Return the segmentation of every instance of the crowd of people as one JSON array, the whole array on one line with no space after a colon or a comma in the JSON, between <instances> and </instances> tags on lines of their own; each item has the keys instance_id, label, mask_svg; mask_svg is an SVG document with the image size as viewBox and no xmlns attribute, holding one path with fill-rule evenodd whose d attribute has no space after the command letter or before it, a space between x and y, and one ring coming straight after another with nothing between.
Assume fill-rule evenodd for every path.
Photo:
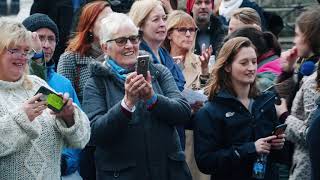
<instances>
[{"instance_id":1,"label":"crowd of people","mask_svg":"<svg viewBox=\"0 0 320 180\"><path fill-rule=\"evenodd\" d=\"M34 2L30 16L20 22L12 22L4 18L0 19L0 180L22 179L105 180L121 179L140 180L253 180L257 179L272 180L320 180L318 150L320 146L319 136L320 122L320 68L318 64L320 57L320 7L308 8L296 18L293 46L290 50L282 50L277 38L282 27L281 23L276 26L269 21L270 17L279 18L276 14L270 15L255 3L247 0L187 0L185 9L177 10L178 1L174 0L97 0L91 1L77 0L46 3L40 0ZM62 12L60 6L66 7Z\"/></svg>"}]
</instances>

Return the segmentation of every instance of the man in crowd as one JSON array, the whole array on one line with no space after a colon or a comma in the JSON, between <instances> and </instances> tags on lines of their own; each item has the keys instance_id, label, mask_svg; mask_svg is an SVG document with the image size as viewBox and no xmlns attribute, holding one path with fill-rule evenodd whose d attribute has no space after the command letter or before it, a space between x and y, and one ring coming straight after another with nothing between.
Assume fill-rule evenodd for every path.
<instances>
[{"instance_id":1,"label":"man in crowd","mask_svg":"<svg viewBox=\"0 0 320 180\"><path fill-rule=\"evenodd\" d=\"M192 13L192 15L199 29L196 38L195 50L195 54L196 54L200 55L203 48L203 43L205 46L205 48L207 48L211 45L213 49L212 53L214 56L216 52L221 44L222 41L227 31L227 29L223 24L219 18L213 14L213 8L214 4L213 0L187 0L187 12Z\"/></svg>"}]
</instances>

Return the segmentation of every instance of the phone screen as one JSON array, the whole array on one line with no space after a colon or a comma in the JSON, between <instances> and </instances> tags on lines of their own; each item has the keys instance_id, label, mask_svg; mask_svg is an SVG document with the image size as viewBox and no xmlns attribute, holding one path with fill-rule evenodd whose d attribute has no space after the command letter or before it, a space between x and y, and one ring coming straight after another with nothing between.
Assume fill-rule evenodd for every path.
<instances>
[{"instance_id":1,"label":"phone screen","mask_svg":"<svg viewBox=\"0 0 320 180\"><path fill-rule=\"evenodd\" d=\"M288 124L280 124L282 125L278 125L277 128L276 126L274 132L273 130L273 135L277 135L277 136L284 133L286 129L287 125Z\"/></svg>"},{"instance_id":2,"label":"phone screen","mask_svg":"<svg viewBox=\"0 0 320 180\"><path fill-rule=\"evenodd\" d=\"M65 104L64 102L63 104L63 98L47 88L43 86L42 85L36 94L41 93L43 94L40 98L41 101L47 101L47 107L56 112L60 112L63 108Z\"/></svg>"},{"instance_id":3,"label":"phone screen","mask_svg":"<svg viewBox=\"0 0 320 180\"><path fill-rule=\"evenodd\" d=\"M149 70L149 66L150 56L148 55L140 55L142 56L138 56L137 59L137 64L136 68L137 74L142 74L146 79L147 75L147 71Z\"/></svg>"}]
</instances>

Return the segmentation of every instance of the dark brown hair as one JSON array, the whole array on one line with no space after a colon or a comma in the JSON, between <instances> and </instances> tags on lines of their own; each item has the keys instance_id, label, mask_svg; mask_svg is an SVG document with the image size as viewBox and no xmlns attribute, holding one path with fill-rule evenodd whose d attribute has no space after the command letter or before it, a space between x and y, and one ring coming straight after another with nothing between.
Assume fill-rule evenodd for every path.
<instances>
[{"instance_id":1,"label":"dark brown hair","mask_svg":"<svg viewBox=\"0 0 320 180\"><path fill-rule=\"evenodd\" d=\"M319 56L320 54L320 9L318 6L317 8L313 8L309 9L304 12L297 18L296 23L304 37L305 44L306 43L307 43L314 54ZM318 66L317 71L317 75L316 79L317 85L317 91L320 91L320 66Z\"/></svg>"},{"instance_id":2,"label":"dark brown hair","mask_svg":"<svg viewBox=\"0 0 320 180\"><path fill-rule=\"evenodd\" d=\"M305 41L309 46L314 54L320 54L320 8L318 7L316 8L308 9L299 16L296 21L296 25L298 26L304 37Z\"/></svg>"}]
</instances>

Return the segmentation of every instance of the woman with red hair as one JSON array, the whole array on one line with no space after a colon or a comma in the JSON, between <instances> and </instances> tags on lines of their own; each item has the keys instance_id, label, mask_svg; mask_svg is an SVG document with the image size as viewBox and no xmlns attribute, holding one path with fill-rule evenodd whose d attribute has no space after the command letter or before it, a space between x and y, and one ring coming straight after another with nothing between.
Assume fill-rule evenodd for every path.
<instances>
[{"instance_id":1,"label":"woman with red hair","mask_svg":"<svg viewBox=\"0 0 320 180\"><path fill-rule=\"evenodd\" d=\"M82 101L82 90L86 82L90 75L89 70L87 65L93 60L104 60L100 47L99 42L99 35L101 19L103 19L108 13L112 12L109 4L105 1L97 1L95 2L89 3L83 7L76 30L75 34L72 39L69 40L68 45L65 52L60 57L57 71L64 76L70 80L75 88L78 97L81 103Z\"/></svg>"},{"instance_id":2,"label":"woman with red hair","mask_svg":"<svg viewBox=\"0 0 320 180\"><path fill-rule=\"evenodd\" d=\"M104 61L103 53L100 47L99 40L99 36L101 21L108 14L112 12L109 4L105 1L95 1L87 4L83 7L76 30L75 34L72 39L69 40L69 44L66 50L60 57L57 70L58 72L70 80L77 93L78 98L81 104L82 103L83 95L83 89L86 82L89 78L90 74L89 69L89 64L93 61ZM93 157L94 150L94 146L88 146L81 152L80 159L80 173L83 179L95 180L95 176L94 155Z\"/></svg>"}]
</instances>

